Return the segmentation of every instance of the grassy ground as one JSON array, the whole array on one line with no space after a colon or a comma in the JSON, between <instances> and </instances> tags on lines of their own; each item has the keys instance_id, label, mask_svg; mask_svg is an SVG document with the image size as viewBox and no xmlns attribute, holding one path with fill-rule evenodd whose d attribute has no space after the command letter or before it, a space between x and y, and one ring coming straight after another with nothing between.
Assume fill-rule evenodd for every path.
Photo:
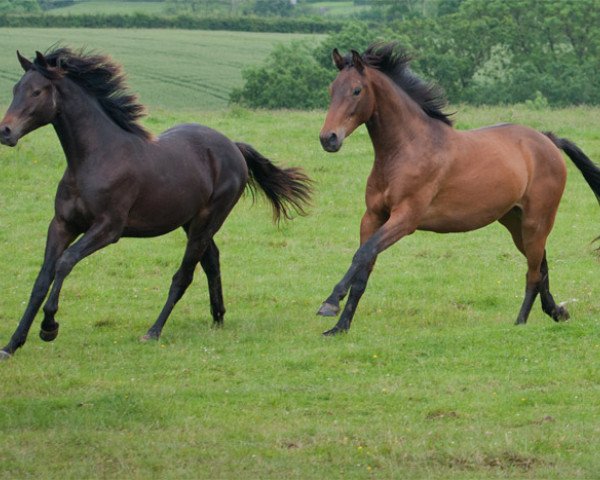
<instances>
[{"instance_id":1,"label":"grassy ground","mask_svg":"<svg viewBox=\"0 0 600 480\"><path fill-rule=\"evenodd\" d=\"M349 334L332 339L319 334L334 323L313 314L348 266L357 242L365 181L373 155L365 129L355 132L338 155L324 154L316 140L325 112L176 111L156 109L146 124L156 132L181 121L201 121L253 146L280 163L303 166L318 182L311 216L274 228L266 203L243 198L216 238L220 247L227 314L224 330L211 329L205 280L201 272L174 312L159 343L141 344L137 341L157 316L184 246L180 231L157 239L124 240L79 263L65 284L60 311L61 335L51 345L39 341L36 322L28 343L12 360L0 365L0 478L596 478L600 469L600 417L599 262L589 242L599 234L599 207L587 185L571 165L567 189L548 248L553 291L559 301L568 301L573 320L559 325L544 317L537 303L526 327L513 326L523 293L525 266L505 231L496 224L474 233L444 236L417 232L381 255ZM16 326L40 263L55 186L65 164L51 127L26 136L16 149L0 148L0 338L6 342ZM467 128L503 121L524 123L574 139L596 162L600 157L600 110L583 108L537 111L516 107L480 109L458 107L457 126Z\"/></svg>"},{"instance_id":2,"label":"grassy ground","mask_svg":"<svg viewBox=\"0 0 600 480\"><path fill-rule=\"evenodd\" d=\"M0 105L6 105L10 102L13 85L23 73L14 53L17 49L31 59L36 50L45 51L57 43L75 48L91 48L96 51L110 54L115 60L123 65L133 91L138 93L142 102L152 107L187 108L206 110L223 108L227 105L231 89L242 85L241 71L244 67L261 63L276 43L302 39L316 42L323 36L317 35L175 30L74 29L14 29L0 28L0 40L5 52L0 58Z\"/></svg>"},{"instance_id":3,"label":"grassy ground","mask_svg":"<svg viewBox=\"0 0 600 480\"><path fill-rule=\"evenodd\" d=\"M68 15L87 14L134 14L138 13L151 14L161 14L165 12L165 3L153 1L121 1L101 0L97 1L90 0L86 1L81 1L65 7L52 9L47 11L48 14Z\"/></svg>"}]
</instances>

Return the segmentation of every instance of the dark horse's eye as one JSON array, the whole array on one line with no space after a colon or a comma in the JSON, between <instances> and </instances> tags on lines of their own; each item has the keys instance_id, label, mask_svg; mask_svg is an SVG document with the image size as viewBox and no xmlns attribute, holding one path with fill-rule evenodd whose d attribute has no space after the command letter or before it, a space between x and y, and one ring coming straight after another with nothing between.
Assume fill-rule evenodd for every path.
<instances>
[{"instance_id":1,"label":"dark horse's eye","mask_svg":"<svg viewBox=\"0 0 600 480\"><path fill-rule=\"evenodd\" d=\"M357 96L361 93L362 89L362 87L358 86L360 87L355 87L353 91L353 95L356 96Z\"/></svg>"},{"instance_id":2,"label":"dark horse's eye","mask_svg":"<svg viewBox=\"0 0 600 480\"><path fill-rule=\"evenodd\" d=\"M32 92L32 96L35 97L39 96L41 94L41 90L35 90Z\"/></svg>"}]
</instances>

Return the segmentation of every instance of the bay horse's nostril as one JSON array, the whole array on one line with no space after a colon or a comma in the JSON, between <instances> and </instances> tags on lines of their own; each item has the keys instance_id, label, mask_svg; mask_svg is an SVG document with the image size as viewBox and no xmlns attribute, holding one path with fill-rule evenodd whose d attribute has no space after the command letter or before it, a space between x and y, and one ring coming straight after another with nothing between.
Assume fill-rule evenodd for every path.
<instances>
[{"instance_id":1,"label":"bay horse's nostril","mask_svg":"<svg viewBox=\"0 0 600 480\"><path fill-rule=\"evenodd\" d=\"M5 125L0 127L0 133L5 137L9 137L12 132L10 127L7 125Z\"/></svg>"},{"instance_id":2,"label":"bay horse's nostril","mask_svg":"<svg viewBox=\"0 0 600 480\"><path fill-rule=\"evenodd\" d=\"M340 146L339 138L335 132L331 132L328 134L321 134L320 138L321 144L324 149L329 152L334 152L338 150Z\"/></svg>"}]
</instances>

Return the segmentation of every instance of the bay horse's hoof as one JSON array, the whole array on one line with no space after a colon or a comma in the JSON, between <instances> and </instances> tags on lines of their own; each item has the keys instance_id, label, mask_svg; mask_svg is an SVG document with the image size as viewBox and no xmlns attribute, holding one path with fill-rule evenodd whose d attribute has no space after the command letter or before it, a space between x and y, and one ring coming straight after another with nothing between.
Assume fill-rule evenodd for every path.
<instances>
[{"instance_id":1,"label":"bay horse's hoof","mask_svg":"<svg viewBox=\"0 0 600 480\"><path fill-rule=\"evenodd\" d=\"M562 303L558 305L553 313L552 317L555 321L556 322L566 321L570 319L570 315L567 310L564 303Z\"/></svg>"},{"instance_id":2,"label":"bay horse's hoof","mask_svg":"<svg viewBox=\"0 0 600 480\"><path fill-rule=\"evenodd\" d=\"M7 352L4 350L0 350L0 361L7 360L11 358L13 356L8 352Z\"/></svg>"},{"instance_id":3,"label":"bay horse's hoof","mask_svg":"<svg viewBox=\"0 0 600 480\"><path fill-rule=\"evenodd\" d=\"M54 340L55 340L58 335L59 329L59 325L60 324L56 323L56 327L54 330L48 331L41 329L39 335L42 340L46 342L50 342Z\"/></svg>"},{"instance_id":4,"label":"bay horse's hoof","mask_svg":"<svg viewBox=\"0 0 600 480\"><path fill-rule=\"evenodd\" d=\"M340 309L339 306L324 302L320 308L317 313L317 315L322 316L333 317L338 315Z\"/></svg>"}]
</instances>

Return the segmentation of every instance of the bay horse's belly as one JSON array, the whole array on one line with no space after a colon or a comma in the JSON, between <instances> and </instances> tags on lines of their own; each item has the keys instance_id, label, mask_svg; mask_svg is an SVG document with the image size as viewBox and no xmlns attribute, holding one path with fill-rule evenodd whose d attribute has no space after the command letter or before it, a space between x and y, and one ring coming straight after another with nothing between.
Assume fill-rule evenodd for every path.
<instances>
[{"instance_id":1,"label":"bay horse's belly","mask_svg":"<svg viewBox=\"0 0 600 480\"><path fill-rule=\"evenodd\" d=\"M481 228L499 219L516 206L520 206L527 191L531 173L530 158L518 143L495 145L492 139L488 137L484 142L467 143L465 147L440 179L435 193L419 223L418 229L443 233L468 231ZM484 137L483 132L479 131L478 136Z\"/></svg>"}]
</instances>

